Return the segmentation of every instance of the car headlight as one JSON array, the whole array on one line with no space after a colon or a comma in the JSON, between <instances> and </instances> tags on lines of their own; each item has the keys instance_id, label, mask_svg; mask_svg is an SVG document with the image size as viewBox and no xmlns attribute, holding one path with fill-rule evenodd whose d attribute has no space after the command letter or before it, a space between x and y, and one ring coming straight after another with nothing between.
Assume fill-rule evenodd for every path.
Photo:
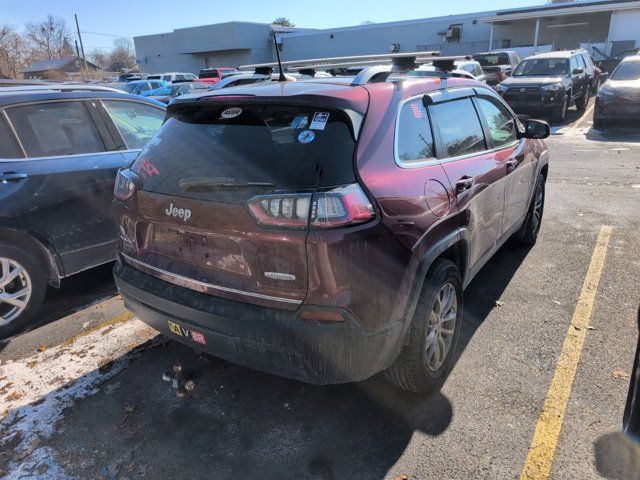
<instances>
[{"instance_id":1,"label":"car headlight","mask_svg":"<svg viewBox=\"0 0 640 480\"><path fill-rule=\"evenodd\" d=\"M495 90L499 93L503 93L507 91L508 90L508 86L501 84L499 84L495 86Z\"/></svg>"},{"instance_id":2,"label":"car headlight","mask_svg":"<svg viewBox=\"0 0 640 480\"><path fill-rule=\"evenodd\" d=\"M554 84L543 86L540 88L545 91L549 91L554 92L559 91L563 88L562 85L563 84L558 83L556 84Z\"/></svg>"}]
</instances>

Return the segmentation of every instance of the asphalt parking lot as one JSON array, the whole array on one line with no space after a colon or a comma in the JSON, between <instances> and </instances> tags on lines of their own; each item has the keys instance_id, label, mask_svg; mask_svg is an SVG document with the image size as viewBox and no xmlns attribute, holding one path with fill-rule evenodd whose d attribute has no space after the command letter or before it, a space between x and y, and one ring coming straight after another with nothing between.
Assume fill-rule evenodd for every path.
<instances>
[{"instance_id":1,"label":"asphalt parking lot","mask_svg":"<svg viewBox=\"0 0 640 480\"><path fill-rule=\"evenodd\" d=\"M440 394L426 398L398 391L377 376L359 384L313 386L261 373L202 355L161 337L125 312L112 286L108 266L67 281L62 291L50 294L35 328L0 345L0 473L8 478L294 478L299 479L502 478L535 478L549 466L551 479L640 478L640 450L619 434L637 337L635 320L640 294L640 128L622 125L602 130L592 129L589 109L583 117L572 111L565 125L554 126L544 220L538 243L529 250L506 245L477 276L465 292L465 317L456 365ZM177 361L192 374L197 388L188 398L179 398L162 376ZM567 358L566 339L580 344Z\"/></svg>"}]
</instances>

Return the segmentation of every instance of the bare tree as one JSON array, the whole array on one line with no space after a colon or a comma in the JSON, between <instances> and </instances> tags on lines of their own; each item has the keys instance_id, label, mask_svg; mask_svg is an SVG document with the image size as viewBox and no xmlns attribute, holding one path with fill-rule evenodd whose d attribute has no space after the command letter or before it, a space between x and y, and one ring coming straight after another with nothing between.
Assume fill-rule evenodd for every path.
<instances>
[{"instance_id":1,"label":"bare tree","mask_svg":"<svg viewBox=\"0 0 640 480\"><path fill-rule=\"evenodd\" d=\"M98 66L102 68L108 67L110 63L110 55L102 52L96 49L88 53L88 57L89 61Z\"/></svg>"},{"instance_id":2,"label":"bare tree","mask_svg":"<svg viewBox=\"0 0 640 480\"><path fill-rule=\"evenodd\" d=\"M284 17L277 17L272 23L272 24L277 25L284 27L295 27L295 24L291 22L288 18Z\"/></svg>"},{"instance_id":3,"label":"bare tree","mask_svg":"<svg viewBox=\"0 0 640 480\"><path fill-rule=\"evenodd\" d=\"M25 26L26 36L32 45L35 55L41 58L50 59L73 55L72 39L70 31L66 22L63 18L48 14L45 20L37 22L27 22Z\"/></svg>"},{"instance_id":4,"label":"bare tree","mask_svg":"<svg viewBox=\"0 0 640 480\"><path fill-rule=\"evenodd\" d=\"M123 37L121 38L116 38L113 43L113 49L110 56L110 63L123 63L127 68L131 68L135 66L135 52L133 42L128 37Z\"/></svg>"},{"instance_id":5,"label":"bare tree","mask_svg":"<svg viewBox=\"0 0 640 480\"><path fill-rule=\"evenodd\" d=\"M24 38L16 32L12 26L8 25L0 25L0 75L8 76L12 78L17 78L20 73L30 60L30 54L28 46Z\"/></svg>"}]
</instances>

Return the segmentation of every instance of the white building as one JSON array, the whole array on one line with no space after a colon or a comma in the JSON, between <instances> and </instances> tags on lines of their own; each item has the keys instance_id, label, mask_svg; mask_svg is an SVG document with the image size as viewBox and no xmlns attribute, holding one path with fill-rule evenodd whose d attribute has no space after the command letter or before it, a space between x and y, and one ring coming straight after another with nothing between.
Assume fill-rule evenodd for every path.
<instances>
[{"instance_id":1,"label":"white building","mask_svg":"<svg viewBox=\"0 0 640 480\"><path fill-rule=\"evenodd\" d=\"M347 27L318 30L291 28L284 29L267 24L235 22L180 29L167 33L134 38L138 61L142 70L147 72L186 71L195 73L208 66L231 66L274 61L275 56L271 30L276 28L277 39L283 60L295 60L318 57L426 50L439 50L445 55L470 54L491 49L517 49L523 55L538 51L596 46L608 53L614 53L640 46L640 0L586 0L540 6Z\"/></svg>"}]
</instances>

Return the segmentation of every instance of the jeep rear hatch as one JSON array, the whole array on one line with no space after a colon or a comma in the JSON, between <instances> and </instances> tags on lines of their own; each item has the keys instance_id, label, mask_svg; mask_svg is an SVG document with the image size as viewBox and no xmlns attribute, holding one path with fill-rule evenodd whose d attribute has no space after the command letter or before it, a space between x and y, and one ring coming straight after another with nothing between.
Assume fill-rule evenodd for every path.
<instances>
[{"instance_id":1,"label":"jeep rear hatch","mask_svg":"<svg viewBox=\"0 0 640 480\"><path fill-rule=\"evenodd\" d=\"M230 103L226 101L185 104L173 109L167 121L130 168L142 178L142 188L136 196L140 218L136 226L137 252L129 260L148 272L182 285L216 295L247 302L292 309L301 303L307 292L307 260L305 244L309 228L321 228L364 220L367 215L366 197L354 189L356 182L353 166L355 142L351 119L344 111L320 106L284 105L270 104L259 102Z\"/></svg>"}]
</instances>

